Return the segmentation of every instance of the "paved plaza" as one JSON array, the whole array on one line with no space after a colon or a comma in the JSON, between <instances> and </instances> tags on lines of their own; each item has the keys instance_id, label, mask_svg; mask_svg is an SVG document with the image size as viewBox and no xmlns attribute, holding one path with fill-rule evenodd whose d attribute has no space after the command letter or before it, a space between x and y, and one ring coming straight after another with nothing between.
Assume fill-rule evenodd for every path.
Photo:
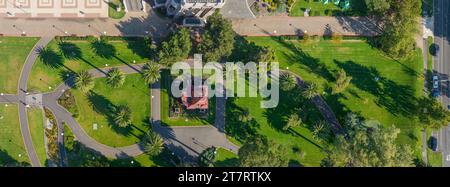
<instances>
[{"instance_id":1,"label":"paved plaza","mask_svg":"<svg viewBox=\"0 0 450 187\"><path fill-rule=\"evenodd\" d=\"M108 18L108 1L100 0L0 0L0 17L23 18L51 18L55 17L64 18Z\"/></svg>"}]
</instances>

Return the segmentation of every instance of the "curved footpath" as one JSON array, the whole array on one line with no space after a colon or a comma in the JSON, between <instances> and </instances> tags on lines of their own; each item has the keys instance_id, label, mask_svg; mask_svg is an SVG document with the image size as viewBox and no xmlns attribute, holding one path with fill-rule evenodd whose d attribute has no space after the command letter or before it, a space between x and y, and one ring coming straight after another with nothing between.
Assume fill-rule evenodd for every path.
<instances>
[{"instance_id":1,"label":"curved footpath","mask_svg":"<svg viewBox=\"0 0 450 187\"><path fill-rule=\"evenodd\" d=\"M26 96L28 95L27 86L28 79L33 66L38 56L38 52L37 51L41 48L45 47L54 37L42 37L37 43L29 54L23 67L20 78L19 83L18 90L19 110L19 114L21 133L24 140L26 150L32 166L38 167L41 166L34 147L29 127L25 100L26 102Z\"/></svg>"}]
</instances>

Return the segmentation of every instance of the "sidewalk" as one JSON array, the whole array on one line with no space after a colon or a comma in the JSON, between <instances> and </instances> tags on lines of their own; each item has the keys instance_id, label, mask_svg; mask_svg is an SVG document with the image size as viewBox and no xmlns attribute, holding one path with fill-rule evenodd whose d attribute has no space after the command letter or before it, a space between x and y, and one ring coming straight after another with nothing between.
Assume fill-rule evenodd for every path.
<instances>
[{"instance_id":1,"label":"sidewalk","mask_svg":"<svg viewBox=\"0 0 450 187\"><path fill-rule=\"evenodd\" d=\"M239 35L250 36L269 36L292 35L300 35L306 32L310 35L331 35L332 32L340 33L341 35L352 36L362 35L363 36L372 36L379 35L381 32L375 23L371 20L365 17L300 17L278 16L269 16L265 17L261 17L254 19L243 19L233 20L233 28Z\"/></svg>"}]
</instances>

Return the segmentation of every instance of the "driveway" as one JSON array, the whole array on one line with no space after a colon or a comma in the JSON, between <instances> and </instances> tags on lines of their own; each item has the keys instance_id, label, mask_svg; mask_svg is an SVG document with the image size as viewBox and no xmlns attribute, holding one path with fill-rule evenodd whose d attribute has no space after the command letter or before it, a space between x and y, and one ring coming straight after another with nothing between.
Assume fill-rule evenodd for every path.
<instances>
[{"instance_id":1,"label":"driveway","mask_svg":"<svg viewBox=\"0 0 450 187\"><path fill-rule=\"evenodd\" d=\"M252 12L249 7L247 0L227 0L227 1L220 11L223 16L227 18L234 19L250 19L255 18L254 14ZM248 0L251 1L255 1L253 0Z\"/></svg>"}]
</instances>

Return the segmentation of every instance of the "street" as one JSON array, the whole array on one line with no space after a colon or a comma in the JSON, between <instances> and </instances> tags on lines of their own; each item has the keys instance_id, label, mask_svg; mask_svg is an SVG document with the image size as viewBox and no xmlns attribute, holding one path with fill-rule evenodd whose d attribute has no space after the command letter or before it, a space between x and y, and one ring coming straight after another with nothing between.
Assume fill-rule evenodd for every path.
<instances>
[{"instance_id":1,"label":"street","mask_svg":"<svg viewBox=\"0 0 450 187\"><path fill-rule=\"evenodd\" d=\"M435 35L434 42L438 47L438 50L433 62L434 72L435 75L438 75L441 81L441 95L440 99L446 109L450 104L450 98L449 100L450 92L449 78L450 72L450 39L449 41L450 33L450 24L449 18L450 14L449 10L450 8L450 4L448 0L434 0L434 37ZM441 129L440 131L432 134L436 134L439 142L439 150L442 151L443 157L443 167L450 167L450 125L445 128Z\"/></svg>"}]
</instances>

